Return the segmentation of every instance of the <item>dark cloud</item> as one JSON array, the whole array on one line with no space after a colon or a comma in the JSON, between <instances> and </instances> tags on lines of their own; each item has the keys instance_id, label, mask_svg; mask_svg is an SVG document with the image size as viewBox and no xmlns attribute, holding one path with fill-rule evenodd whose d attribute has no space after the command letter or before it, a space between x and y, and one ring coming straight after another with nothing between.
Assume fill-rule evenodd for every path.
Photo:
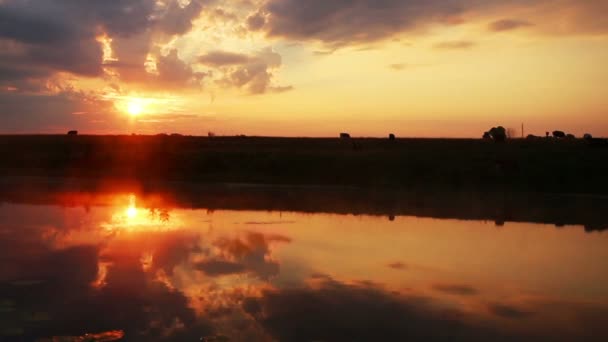
<instances>
[{"instance_id":1,"label":"dark cloud","mask_svg":"<svg viewBox=\"0 0 608 342\"><path fill-rule=\"evenodd\" d=\"M67 89L54 93L50 93L46 85L40 82L26 82L22 81L14 84L18 87L18 91L10 92L0 92L0 108L1 118L0 132L9 133L31 133L36 132L63 133L68 130L75 128L85 132L89 129L94 129L98 131L111 128L120 120L111 115L114 111L113 104L107 101L101 100L96 96ZM76 115L72 113L87 113L84 115Z\"/></svg>"},{"instance_id":2,"label":"dark cloud","mask_svg":"<svg viewBox=\"0 0 608 342\"><path fill-rule=\"evenodd\" d=\"M296 40L316 40L332 46L340 46L366 43L388 39L405 32L413 33L437 25L453 25L494 16L499 13L524 12L533 17L541 17L547 24L547 31L558 34L571 33L608 33L608 19L599 13L605 13L608 8L606 1L548 0L520 0L508 1L492 0L488 1L468 0L345 0L338 1L310 0L305 2L297 0L269 0L262 10L268 15L268 21L260 29L265 30L269 36L280 37ZM512 28L513 23L498 23L498 29L505 26Z\"/></svg>"},{"instance_id":3,"label":"dark cloud","mask_svg":"<svg viewBox=\"0 0 608 342\"><path fill-rule=\"evenodd\" d=\"M448 41L436 43L436 44L432 46L436 49L447 50L463 50L470 49L476 46L476 43L471 41L466 41L462 40L464 41Z\"/></svg>"},{"instance_id":4,"label":"dark cloud","mask_svg":"<svg viewBox=\"0 0 608 342\"><path fill-rule=\"evenodd\" d=\"M250 94L262 94L268 92L284 92L292 89L292 86L277 86L273 85L274 71L282 65L282 60L281 55L269 48L265 48L251 55L222 51L214 51L203 55L199 57L199 62L211 66L222 69L223 77L217 82L221 85L226 87L245 88Z\"/></svg>"},{"instance_id":5,"label":"dark cloud","mask_svg":"<svg viewBox=\"0 0 608 342\"><path fill-rule=\"evenodd\" d=\"M114 249L107 249L100 239L99 244L79 245L63 248L52 247L55 239L70 233L70 230L83 228L66 226L65 213L27 206L26 210L13 209L10 219L4 215L1 224L19 221L19 229L10 229L10 235L0 235L0 300L3 307L8 303L8 310L0 310L0 340L34 341L55 336L82 336L88 333L100 333L106 331L123 331L126 340L133 341L198 341L201 337L213 335L213 330L206 317L198 317L184 294L157 280L154 269L148 273L143 270L140 258L144 247L155 246L155 262L169 264L176 263L178 253L158 252L162 250L176 249L176 245L181 245L183 250L189 250L187 240L176 238L180 234L170 232L159 236L141 236L136 243L125 241ZM103 287L98 284L101 261L108 264ZM59 229L51 228L50 222Z\"/></svg>"},{"instance_id":6,"label":"dark cloud","mask_svg":"<svg viewBox=\"0 0 608 342\"><path fill-rule=\"evenodd\" d=\"M466 324L464 313L457 309L439 309L431 299L412 296L406 296L387 291L380 287L367 284L346 284L331 280L321 280L321 284L316 286L267 291L259 298L250 298L243 302L243 309L250 313L273 338L282 341L395 341L418 340L503 340L505 336L496 331Z\"/></svg>"},{"instance_id":7,"label":"dark cloud","mask_svg":"<svg viewBox=\"0 0 608 342\"><path fill-rule=\"evenodd\" d=\"M319 40L329 44L338 46L356 43L365 43L389 38L403 31L415 29L426 21L444 21L462 12L459 1L389 0L378 1L366 0L351 0L335 1L313 0L304 2L296 0L270 0L264 9L269 15L269 20L266 26L269 36L279 36L299 40Z\"/></svg>"},{"instance_id":8,"label":"dark cloud","mask_svg":"<svg viewBox=\"0 0 608 342\"><path fill-rule=\"evenodd\" d=\"M210 276L218 276L234 274L242 273L246 271L245 265L239 263L227 261L219 260L206 260L208 261L201 262L196 265L197 268L201 270L206 274Z\"/></svg>"},{"instance_id":9,"label":"dark cloud","mask_svg":"<svg viewBox=\"0 0 608 342\"><path fill-rule=\"evenodd\" d=\"M218 275L247 272L265 280L278 274L280 266L278 262L271 259L270 243L282 242L287 243L291 241L289 238L278 235L267 235L251 232L246 234L244 238L233 238L235 239L223 238L218 240L213 244L219 249L220 255L212 260L204 262L197 266L209 275Z\"/></svg>"},{"instance_id":10,"label":"dark cloud","mask_svg":"<svg viewBox=\"0 0 608 342\"><path fill-rule=\"evenodd\" d=\"M392 262L394 263L389 263L388 266L390 268L398 270L403 270L408 268L407 265L401 262Z\"/></svg>"},{"instance_id":11,"label":"dark cloud","mask_svg":"<svg viewBox=\"0 0 608 342\"><path fill-rule=\"evenodd\" d=\"M524 319L529 317L535 313L528 311L524 310L512 305L499 303L492 303L488 305L488 309L491 313L495 315L503 318L516 319Z\"/></svg>"},{"instance_id":12,"label":"dark cloud","mask_svg":"<svg viewBox=\"0 0 608 342\"><path fill-rule=\"evenodd\" d=\"M200 85L200 82L207 74L199 72L194 72L191 66L183 61L178 57L177 50L172 50L169 54L160 57L157 64L158 76L155 78L157 83L164 88L175 88L186 87L194 85Z\"/></svg>"},{"instance_id":13,"label":"dark cloud","mask_svg":"<svg viewBox=\"0 0 608 342\"><path fill-rule=\"evenodd\" d=\"M432 286L434 290L454 295L468 296L477 295L479 291L473 287L469 285L455 284L436 284Z\"/></svg>"},{"instance_id":14,"label":"dark cloud","mask_svg":"<svg viewBox=\"0 0 608 342\"><path fill-rule=\"evenodd\" d=\"M157 25L164 33L172 35L180 35L186 33L192 29L192 21L200 15L203 9L203 2L199 0L191 0L189 4L183 7L181 7L177 1L170 2L163 10L162 14L159 17Z\"/></svg>"},{"instance_id":15,"label":"dark cloud","mask_svg":"<svg viewBox=\"0 0 608 342\"><path fill-rule=\"evenodd\" d=\"M182 8L177 0L165 1L163 6L152 0L80 1L52 0L8 0L0 2L0 46L11 45L11 49L0 49L0 83L10 77L12 82L24 82L33 78L45 79L58 72L68 72L76 75L97 77L104 75L103 50L98 37L105 35L116 41L115 54L122 56L138 56L119 60L122 66L129 65L140 69L138 76L144 75L143 65L146 57L152 46L152 32L167 36L183 34L191 29L193 20L198 17L203 7L203 1L193 0ZM159 58L168 71L158 79L169 87L184 84L197 76L171 53ZM120 41L131 41L138 40L138 44L119 44ZM139 49L138 53L132 53L133 49ZM5 70L17 70L10 74Z\"/></svg>"},{"instance_id":16,"label":"dark cloud","mask_svg":"<svg viewBox=\"0 0 608 342\"><path fill-rule=\"evenodd\" d=\"M252 14L247 18L247 27L251 30L256 31L262 29L263 27L266 23L266 17L261 12L257 12Z\"/></svg>"},{"instance_id":17,"label":"dark cloud","mask_svg":"<svg viewBox=\"0 0 608 342\"><path fill-rule=\"evenodd\" d=\"M238 53L223 51L211 51L199 57L199 62L206 65L218 67L218 66L235 65L240 65L244 64L248 62L252 59L249 55Z\"/></svg>"},{"instance_id":18,"label":"dark cloud","mask_svg":"<svg viewBox=\"0 0 608 342\"><path fill-rule=\"evenodd\" d=\"M493 22L488 25L488 30L493 32L497 32L508 31L516 29L534 25L527 21L512 19L504 19L498 20Z\"/></svg>"}]
</instances>

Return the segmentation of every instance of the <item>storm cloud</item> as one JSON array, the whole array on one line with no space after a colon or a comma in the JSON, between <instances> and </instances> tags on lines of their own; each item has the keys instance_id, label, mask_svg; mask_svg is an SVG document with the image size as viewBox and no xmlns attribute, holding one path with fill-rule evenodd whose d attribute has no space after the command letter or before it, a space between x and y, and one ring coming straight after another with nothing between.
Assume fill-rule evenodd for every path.
<instances>
[{"instance_id":1,"label":"storm cloud","mask_svg":"<svg viewBox=\"0 0 608 342\"><path fill-rule=\"evenodd\" d=\"M282 57L269 46L250 55L226 51L213 51L199 56L199 63L212 67L218 68L223 77L217 82L224 87L243 88L251 94L262 94L268 92L279 92L290 90L292 86L282 86L273 84L275 70L281 67L282 63Z\"/></svg>"},{"instance_id":2,"label":"storm cloud","mask_svg":"<svg viewBox=\"0 0 608 342\"><path fill-rule=\"evenodd\" d=\"M140 40L150 39L150 31L169 36L185 33L191 29L192 21L202 12L202 1L192 0L187 6L181 7L177 1L171 1L162 6L151 0L86 1L41 0L37 1L23 0L8 0L0 3L0 45L11 47L0 52L0 70L16 70L23 78L46 77L58 72L67 72L75 75L92 77L103 76L103 47L98 38L104 35L118 40L136 37ZM14 73L0 72L0 85L5 85L14 80L19 74ZM140 61L122 61L126 63L136 62L143 66L148 49ZM128 46L115 46L116 51L122 48L132 49ZM35 74L27 71L34 67ZM115 53L125 55L124 51Z\"/></svg>"},{"instance_id":3,"label":"storm cloud","mask_svg":"<svg viewBox=\"0 0 608 342\"><path fill-rule=\"evenodd\" d=\"M366 43L388 39L402 33L412 33L440 25L454 25L476 20L483 17L494 17L497 13L514 12L523 12L530 16L542 17L546 21L552 23L546 30L556 33L608 33L608 19L600 13L606 13L608 6L607 2L584 2L573 0L540 0L526 1L520 0L510 1L492 0L488 1L468 0L350 0L335 1L315 0L304 1L294 0L269 0L263 9L268 15L268 20L262 25L252 25L266 31L269 36L300 40L318 40L328 45L341 46ZM508 22L498 22L495 28L512 28L525 22L524 18ZM556 22L560 23L561 30L551 28Z\"/></svg>"}]
</instances>

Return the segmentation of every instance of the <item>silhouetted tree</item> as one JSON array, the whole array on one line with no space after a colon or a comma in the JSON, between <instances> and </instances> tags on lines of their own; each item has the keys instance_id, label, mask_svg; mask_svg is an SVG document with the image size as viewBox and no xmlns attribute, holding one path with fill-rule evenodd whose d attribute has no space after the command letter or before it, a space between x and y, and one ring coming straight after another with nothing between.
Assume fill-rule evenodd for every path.
<instances>
[{"instance_id":1,"label":"silhouetted tree","mask_svg":"<svg viewBox=\"0 0 608 342\"><path fill-rule=\"evenodd\" d=\"M487 139L488 136L491 139L495 142L502 142L506 141L507 137L507 133L504 127L500 126L496 127L492 127L488 132L484 133L484 139Z\"/></svg>"},{"instance_id":2,"label":"silhouetted tree","mask_svg":"<svg viewBox=\"0 0 608 342\"><path fill-rule=\"evenodd\" d=\"M565 132L557 130L555 132L554 130L552 134L554 138L561 139L566 138L566 136Z\"/></svg>"}]
</instances>

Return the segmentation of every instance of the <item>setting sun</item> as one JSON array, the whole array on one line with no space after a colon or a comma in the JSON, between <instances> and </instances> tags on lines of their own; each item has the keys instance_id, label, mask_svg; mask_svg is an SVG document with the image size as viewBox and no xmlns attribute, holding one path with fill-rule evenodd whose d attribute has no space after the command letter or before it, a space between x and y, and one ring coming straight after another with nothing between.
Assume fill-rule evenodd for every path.
<instances>
[{"instance_id":1,"label":"setting sun","mask_svg":"<svg viewBox=\"0 0 608 342\"><path fill-rule=\"evenodd\" d=\"M144 105L140 99L130 99L127 105L127 113L133 116L136 116L142 113L144 109Z\"/></svg>"}]
</instances>

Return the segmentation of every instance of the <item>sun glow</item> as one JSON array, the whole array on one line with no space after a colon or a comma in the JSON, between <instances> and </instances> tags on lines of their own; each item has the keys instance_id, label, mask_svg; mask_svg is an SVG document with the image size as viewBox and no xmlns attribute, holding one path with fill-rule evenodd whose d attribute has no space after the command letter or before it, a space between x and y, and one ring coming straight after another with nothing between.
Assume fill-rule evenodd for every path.
<instances>
[{"instance_id":1,"label":"sun glow","mask_svg":"<svg viewBox=\"0 0 608 342\"><path fill-rule=\"evenodd\" d=\"M136 99L131 99L128 101L126 111L132 116L137 116L143 113L144 109L144 104L142 100L140 99L134 98Z\"/></svg>"},{"instance_id":2,"label":"sun glow","mask_svg":"<svg viewBox=\"0 0 608 342\"><path fill-rule=\"evenodd\" d=\"M138 210L136 206L136 198L134 195L130 195L129 200L129 205L125 211L125 214L128 219L134 219L137 215L138 214Z\"/></svg>"},{"instance_id":3,"label":"sun glow","mask_svg":"<svg viewBox=\"0 0 608 342\"><path fill-rule=\"evenodd\" d=\"M128 203L119 204L117 209L109 222L102 224L103 228L112 232L131 232L154 231L164 231L176 229L181 225L181 220L173 215L168 209L158 208L150 208L143 206L137 207L137 197L131 193L128 197ZM120 201L124 201L124 197Z\"/></svg>"}]
</instances>

